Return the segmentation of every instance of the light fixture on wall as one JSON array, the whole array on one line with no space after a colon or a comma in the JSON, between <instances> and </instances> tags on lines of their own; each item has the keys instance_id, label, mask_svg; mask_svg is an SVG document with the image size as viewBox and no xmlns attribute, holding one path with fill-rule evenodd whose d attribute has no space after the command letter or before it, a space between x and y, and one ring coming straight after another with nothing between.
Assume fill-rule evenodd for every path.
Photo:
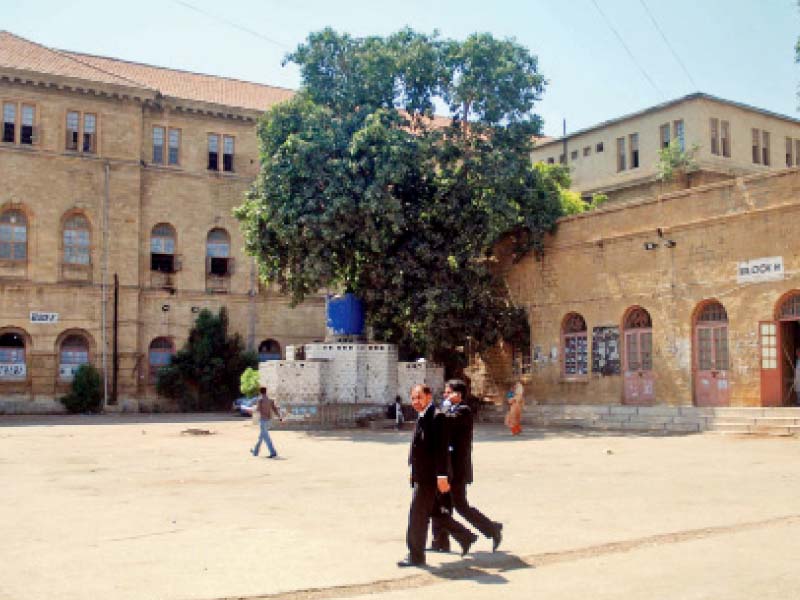
<instances>
[{"instance_id":1,"label":"light fixture on wall","mask_svg":"<svg viewBox=\"0 0 800 600\"><path fill-rule=\"evenodd\" d=\"M675 241L670 239L666 240L665 239L664 246L667 248L673 248L677 245Z\"/></svg>"},{"instance_id":2,"label":"light fixture on wall","mask_svg":"<svg viewBox=\"0 0 800 600\"><path fill-rule=\"evenodd\" d=\"M644 245L644 249L647 250L653 250L657 248L658 247L658 243L654 242L645 242Z\"/></svg>"}]
</instances>

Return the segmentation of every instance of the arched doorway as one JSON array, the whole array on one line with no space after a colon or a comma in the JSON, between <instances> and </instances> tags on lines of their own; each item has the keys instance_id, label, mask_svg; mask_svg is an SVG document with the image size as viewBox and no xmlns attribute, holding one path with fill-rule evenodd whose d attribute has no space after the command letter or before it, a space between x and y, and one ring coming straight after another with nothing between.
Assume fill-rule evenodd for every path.
<instances>
[{"instance_id":1,"label":"arched doorway","mask_svg":"<svg viewBox=\"0 0 800 600\"><path fill-rule=\"evenodd\" d=\"M760 322L759 328L761 379L761 398L763 406L790 406L800 404L800 396L797 392L800 385L795 376L800 346L800 291L795 290L785 295L777 302L773 321Z\"/></svg>"},{"instance_id":2,"label":"arched doorway","mask_svg":"<svg viewBox=\"0 0 800 600\"><path fill-rule=\"evenodd\" d=\"M259 344L258 351L258 356L259 362L262 362L272 360L280 360L282 357L280 343L273 339L268 339L263 341Z\"/></svg>"},{"instance_id":3,"label":"arched doorway","mask_svg":"<svg viewBox=\"0 0 800 600\"><path fill-rule=\"evenodd\" d=\"M696 314L694 329L694 361L695 375L694 380L695 400L696 406L729 406L729 381L728 320L726 310L719 302L712 301L700 306Z\"/></svg>"},{"instance_id":4,"label":"arched doorway","mask_svg":"<svg viewBox=\"0 0 800 600\"><path fill-rule=\"evenodd\" d=\"M627 310L623 321L624 341L624 404L648 405L655 403L654 380L652 365L652 322L648 311L641 307L632 307Z\"/></svg>"}]
</instances>

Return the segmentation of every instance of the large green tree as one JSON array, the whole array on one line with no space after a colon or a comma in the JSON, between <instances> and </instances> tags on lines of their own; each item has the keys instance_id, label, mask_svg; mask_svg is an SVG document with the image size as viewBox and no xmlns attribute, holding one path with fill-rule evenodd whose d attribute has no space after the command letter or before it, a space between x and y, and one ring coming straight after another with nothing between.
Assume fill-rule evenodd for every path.
<instances>
[{"instance_id":1,"label":"large green tree","mask_svg":"<svg viewBox=\"0 0 800 600\"><path fill-rule=\"evenodd\" d=\"M244 204L235 211L243 226L248 251L258 259L262 278L275 282L297 302L324 287L356 292L366 303L368 320L378 337L400 344L402 351L434 355L472 338L478 349L528 328L524 313L511 303L491 262L494 245L502 237L512 238L518 256L541 247L544 233L550 231L561 213L558 181L530 164L531 141L541 130L541 120L532 110L545 85L534 55L512 40L498 40L487 34L476 34L461 42L404 30L387 37L356 38L327 29L312 35L286 59L299 65L304 85L293 99L270 110L260 121L261 171ZM449 118L433 117L436 107L448 107Z\"/></svg>"},{"instance_id":2,"label":"large green tree","mask_svg":"<svg viewBox=\"0 0 800 600\"><path fill-rule=\"evenodd\" d=\"M158 371L157 388L159 393L179 401L180 408L185 411L210 410L227 410L232 400L239 395L240 377L247 367L257 367L258 359L255 352L244 350L244 345L238 333L229 336L227 311L223 306L216 315L207 309L201 310L190 332L184 347L173 356L170 364Z\"/></svg>"}]
</instances>

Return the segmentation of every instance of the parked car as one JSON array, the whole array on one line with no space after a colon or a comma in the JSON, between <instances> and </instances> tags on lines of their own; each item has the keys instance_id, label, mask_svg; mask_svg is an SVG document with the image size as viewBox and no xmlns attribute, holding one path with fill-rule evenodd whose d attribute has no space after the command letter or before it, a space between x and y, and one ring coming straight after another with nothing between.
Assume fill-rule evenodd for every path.
<instances>
[{"instance_id":1,"label":"parked car","mask_svg":"<svg viewBox=\"0 0 800 600\"><path fill-rule=\"evenodd\" d=\"M259 397L255 396L253 397L241 397L234 400L232 407L233 412L241 416L252 416L254 410Z\"/></svg>"}]
</instances>

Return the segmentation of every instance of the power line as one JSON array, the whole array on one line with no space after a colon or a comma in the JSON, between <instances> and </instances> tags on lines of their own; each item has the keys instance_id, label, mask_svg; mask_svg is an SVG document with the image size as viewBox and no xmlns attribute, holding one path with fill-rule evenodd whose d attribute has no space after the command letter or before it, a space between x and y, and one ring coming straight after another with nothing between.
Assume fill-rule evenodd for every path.
<instances>
[{"instance_id":1,"label":"power line","mask_svg":"<svg viewBox=\"0 0 800 600\"><path fill-rule=\"evenodd\" d=\"M650 18L654 26L659 33L662 39L669 49L676 61L680 66L688 79L695 90L699 89L685 65L676 52L655 19L644 0L639 0L642 6L645 10Z\"/></svg>"},{"instance_id":2,"label":"power line","mask_svg":"<svg viewBox=\"0 0 800 600\"><path fill-rule=\"evenodd\" d=\"M596 0L592 0L592 2L608 26L612 31L628 54L632 61L655 90L662 99L664 99L665 95L637 60L635 56L629 48L622 37L613 26L601 9Z\"/></svg>"},{"instance_id":3,"label":"power line","mask_svg":"<svg viewBox=\"0 0 800 600\"><path fill-rule=\"evenodd\" d=\"M292 50L286 44L268 37L258 32L228 20L221 16L212 14L187 2L180 0L171 0L176 4L180 5L188 9L201 14L214 20L223 22L229 26L249 34L286 50Z\"/></svg>"}]
</instances>

